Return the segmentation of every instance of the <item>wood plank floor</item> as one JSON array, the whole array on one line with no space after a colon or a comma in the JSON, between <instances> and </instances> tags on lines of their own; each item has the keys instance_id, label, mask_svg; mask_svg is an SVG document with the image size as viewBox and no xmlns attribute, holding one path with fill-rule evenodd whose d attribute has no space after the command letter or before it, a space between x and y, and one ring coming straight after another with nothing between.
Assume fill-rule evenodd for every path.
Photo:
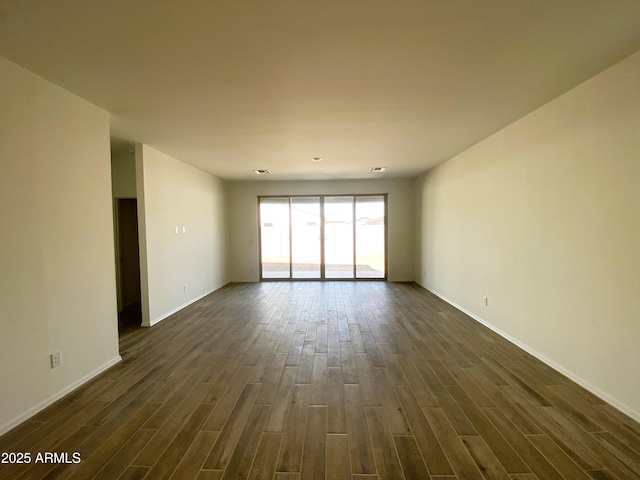
<instances>
[{"instance_id":1,"label":"wood plank floor","mask_svg":"<svg viewBox=\"0 0 640 480\"><path fill-rule=\"evenodd\" d=\"M0 438L0 452L79 452L82 462L75 464L0 465L1 479L237 479L264 480L333 479L340 480L409 479L468 480L488 478L516 480L575 479L640 479L640 425L417 285L376 282L298 282L284 283L230 284L149 329L137 329L120 339L123 362Z\"/></svg>"}]
</instances>

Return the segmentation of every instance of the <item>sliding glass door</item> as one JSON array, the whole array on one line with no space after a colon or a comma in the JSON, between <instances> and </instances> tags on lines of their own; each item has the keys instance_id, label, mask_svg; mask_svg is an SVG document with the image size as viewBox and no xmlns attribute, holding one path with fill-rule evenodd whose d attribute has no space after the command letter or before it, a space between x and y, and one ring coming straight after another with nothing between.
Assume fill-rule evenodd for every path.
<instances>
[{"instance_id":1,"label":"sliding glass door","mask_svg":"<svg viewBox=\"0 0 640 480\"><path fill-rule=\"evenodd\" d=\"M261 277L267 279L280 278L291 278L290 220L290 198L261 198L259 211L261 226L260 232L261 238Z\"/></svg>"},{"instance_id":2,"label":"sliding glass door","mask_svg":"<svg viewBox=\"0 0 640 480\"><path fill-rule=\"evenodd\" d=\"M259 197L260 269L261 279L386 279L386 195L341 195L328 196Z\"/></svg>"},{"instance_id":3,"label":"sliding glass door","mask_svg":"<svg viewBox=\"0 0 640 480\"><path fill-rule=\"evenodd\" d=\"M344 278L351 279L355 278L354 264L355 260L354 251L354 196L341 196L339 197L325 197L324 208L324 230L325 278L332 279Z\"/></svg>"},{"instance_id":4,"label":"sliding glass door","mask_svg":"<svg viewBox=\"0 0 640 480\"><path fill-rule=\"evenodd\" d=\"M291 242L292 254L291 258L292 278L297 279L321 279L321 266L320 243L321 232L320 197L292 197L291 202Z\"/></svg>"},{"instance_id":5,"label":"sliding glass door","mask_svg":"<svg viewBox=\"0 0 640 480\"><path fill-rule=\"evenodd\" d=\"M355 224L356 278L385 278L385 256L386 205L385 196L378 196L360 196L355 199Z\"/></svg>"}]
</instances>

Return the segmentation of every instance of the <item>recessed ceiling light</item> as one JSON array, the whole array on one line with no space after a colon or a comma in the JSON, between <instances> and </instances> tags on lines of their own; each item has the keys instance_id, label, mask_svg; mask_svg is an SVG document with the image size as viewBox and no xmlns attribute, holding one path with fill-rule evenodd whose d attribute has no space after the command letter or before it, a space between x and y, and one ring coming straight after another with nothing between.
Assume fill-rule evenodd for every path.
<instances>
[{"instance_id":1,"label":"recessed ceiling light","mask_svg":"<svg viewBox=\"0 0 640 480\"><path fill-rule=\"evenodd\" d=\"M314 162L321 162L322 160L322 158L320 157L313 157L311 160Z\"/></svg>"},{"instance_id":2,"label":"recessed ceiling light","mask_svg":"<svg viewBox=\"0 0 640 480\"><path fill-rule=\"evenodd\" d=\"M267 169L256 169L258 170L253 170L254 173L258 175L262 175L271 174L271 172Z\"/></svg>"},{"instance_id":3,"label":"recessed ceiling light","mask_svg":"<svg viewBox=\"0 0 640 480\"><path fill-rule=\"evenodd\" d=\"M371 167L369 170L369 172L376 173L381 173L386 171L386 167Z\"/></svg>"}]
</instances>

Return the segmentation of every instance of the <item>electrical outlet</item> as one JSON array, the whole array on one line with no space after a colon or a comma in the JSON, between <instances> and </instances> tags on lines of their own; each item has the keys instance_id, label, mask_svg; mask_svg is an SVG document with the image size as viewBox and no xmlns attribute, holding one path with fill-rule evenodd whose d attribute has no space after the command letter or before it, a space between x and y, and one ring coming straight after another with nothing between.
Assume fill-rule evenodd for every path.
<instances>
[{"instance_id":1,"label":"electrical outlet","mask_svg":"<svg viewBox=\"0 0 640 480\"><path fill-rule=\"evenodd\" d=\"M59 366L62 362L62 358L61 351L57 351L50 355L51 369L55 368Z\"/></svg>"},{"instance_id":2,"label":"electrical outlet","mask_svg":"<svg viewBox=\"0 0 640 480\"><path fill-rule=\"evenodd\" d=\"M488 297L484 296L483 297L484 305L487 306L488 306Z\"/></svg>"}]
</instances>

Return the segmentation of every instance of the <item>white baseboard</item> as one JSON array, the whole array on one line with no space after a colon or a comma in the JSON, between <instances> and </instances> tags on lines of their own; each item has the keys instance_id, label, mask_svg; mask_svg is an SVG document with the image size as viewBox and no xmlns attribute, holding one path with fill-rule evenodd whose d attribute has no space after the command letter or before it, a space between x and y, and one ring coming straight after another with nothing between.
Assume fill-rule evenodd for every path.
<instances>
[{"instance_id":1,"label":"white baseboard","mask_svg":"<svg viewBox=\"0 0 640 480\"><path fill-rule=\"evenodd\" d=\"M445 296L435 291L427 289L423 286L427 290L440 298L457 309L461 311L507 340L573 381L625 414L637 421L640 422L640 413L620 402L609 394L594 386L573 372L543 355L534 349L513 337L472 312L452 301Z\"/></svg>"},{"instance_id":2,"label":"white baseboard","mask_svg":"<svg viewBox=\"0 0 640 480\"><path fill-rule=\"evenodd\" d=\"M220 288L222 288L222 286L210 290L198 296L175 308L153 319L147 324L142 324L143 327L150 327L154 325L176 313L199 300L214 292Z\"/></svg>"},{"instance_id":3,"label":"white baseboard","mask_svg":"<svg viewBox=\"0 0 640 480\"><path fill-rule=\"evenodd\" d=\"M0 427L0 435L2 435L38 413L81 386L98 375L102 373L122 360L121 356L119 354L118 356L109 361L56 393L28 410L4 425Z\"/></svg>"}]
</instances>

